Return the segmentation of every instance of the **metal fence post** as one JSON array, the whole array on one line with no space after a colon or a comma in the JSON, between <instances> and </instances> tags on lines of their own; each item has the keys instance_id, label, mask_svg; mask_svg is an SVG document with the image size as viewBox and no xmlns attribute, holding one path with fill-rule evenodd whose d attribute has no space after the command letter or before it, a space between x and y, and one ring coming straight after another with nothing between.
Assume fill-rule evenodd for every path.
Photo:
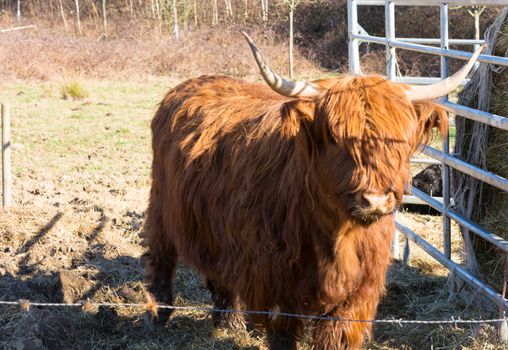
<instances>
[{"instance_id":1,"label":"metal fence post","mask_svg":"<svg viewBox=\"0 0 508 350\"><path fill-rule=\"evenodd\" d=\"M386 1L385 6L385 33L387 41L386 46L386 69L387 79L391 80L395 80L396 76L396 57L395 48L390 46L390 40L393 40L395 37L395 4L389 1ZM400 232L396 229L394 232L392 242L391 252L394 259L400 259Z\"/></svg>"},{"instance_id":2,"label":"metal fence post","mask_svg":"<svg viewBox=\"0 0 508 350\"><path fill-rule=\"evenodd\" d=\"M393 233L391 248L391 254L393 259L400 259L400 242L399 244L400 237L400 233L399 231L396 227ZM396 212L395 215L395 221L399 221L397 219L398 212Z\"/></svg>"},{"instance_id":3,"label":"metal fence post","mask_svg":"<svg viewBox=\"0 0 508 350\"><path fill-rule=\"evenodd\" d=\"M10 109L8 103L2 103L1 108L2 139L2 203L3 207L8 207L11 203L11 160L10 153L11 149L10 136Z\"/></svg>"},{"instance_id":4,"label":"metal fence post","mask_svg":"<svg viewBox=\"0 0 508 350\"><path fill-rule=\"evenodd\" d=\"M448 5L441 3L440 6L440 25L441 47L443 49L449 49L448 14ZM450 219L447 215L443 214L442 225L443 225L444 255L449 259L451 259L451 224ZM450 204L450 168L445 164L442 165L443 173L442 171L443 181L443 203L445 208L449 208ZM441 56L441 78L446 78L448 75L448 58L444 56ZM449 154L449 131L444 138L442 143L443 153ZM446 96L445 98L446 102L448 99Z\"/></svg>"},{"instance_id":5,"label":"metal fence post","mask_svg":"<svg viewBox=\"0 0 508 350\"><path fill-rule=\"evenodd\" d=\"M359 57L359 43L358 39L354 38L352 34L358 34L359 31L358 26L358 20L357 15L358 7L357 0L348 0L347 4L348 16L348 26L349 44L349 68L350 74L354 74L358 75L361 74L360 62Z\"/></svg>"},{"instance_id":6,"label":"metal fence post","mask_svg":"<svg viewBox=\"0 0 508 350\"><path fill-rule=\"evenodd\" d=\"M390 80L394 80L396 77L396 48L390 46L390 40L395 39L395 4L389 1L386 1L385 8L385 30L387 42L386 47L386 64L387 78Z\"/></svg>"},{"instance_id":7,"label":"metal fence post","mask_svg":"<svg viewBox=\"0 0 508 350\"><path fill-rule=\"evenodd\" d=\"M467 60L472 54L459 50L449 50L449 44L470 45L483 43L484 41L468 39L449 39L448 3L470 6L477 5L496 6L505 4L506 0L464 0L460 1L430 0L418 2L393 0L348 0L350 51L350 73L359 74L358 49L358 42L374 43L386 46L388 50L395 48L441 56L441 77L448 77L448 61L446 57ZM465 218L450 208L451 197L450 168L480 180L502 190L508 191L508 179L465 162L450 154L449 135L443 140L443 152L426 145L422 152L443 165L443 197L442 202L413 188L413 195L442 213L444 252L438 250L416 233L396 220L395 224L400 234L405 235L406 243L401 257L405 263L409 257L409 241L417 245L439 262L450 270L450 274L456 275L495 303L504 305L508 308L508 300L482 281L451 260L451 230L450 219L467 228L473 233L505 252L508 252L508 241ZM440 38L395 38L395 27L389 19L394 17L394 12L389 3L413 6L440 6ZM361 28L357 22L357 6L385 6L386 22L386 38L372 36L364 32L360 32ZM502 116L453 103L446 98L439 102L451 113L503 130L508 130L508 118ZM480 62L508 67L508 58L504 57L484 54L477 60ZM387 52L387 77L393 79L397 69L395 51ZM400 77L400 80L410 84L430 84L442 78L419 78ZM392 251L397 258L399 247L398 240L393 240ZM503 322L505 340L508 339L508 322ZM441 43L439 48L427 45Z\"/></svg>"}]
</instances>

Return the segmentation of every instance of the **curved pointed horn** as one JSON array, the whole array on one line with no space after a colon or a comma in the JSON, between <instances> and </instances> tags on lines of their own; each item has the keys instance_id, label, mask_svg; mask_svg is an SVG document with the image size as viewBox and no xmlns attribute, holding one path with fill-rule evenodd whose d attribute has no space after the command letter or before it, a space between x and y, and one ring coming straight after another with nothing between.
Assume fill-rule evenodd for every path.
<instances>
[{"instance_id":1,"label":"curved pointed horn","mask_svg":"<svg viewBox=\"0 0 508 350\"><path fill-rule=\"evenodd\" d=\"M315 97L320 95L323 91L317 86L308 82L298 82L286 79L273 72L269 66L266 63L262 55L255 45L252 39L245 32L241 32L247 40L262 75L265 81L271 89L280 94L289 97Z\"/></svg>"},{"instance_id":2,"label":"curved pointed horn","mask_svg":"<svg viewBox=\"0 0 508 350\"><path fill-rule=\"evenodd\" d=\"M457 88L466 77L472 68L482 50L487 46L484 44L477 49L467 63L461 69L451 76L436 83L429 85L420 86L414 85L410 85L410 89L405 92L410 101L415 101L429 99L435 99L447 95Z\"/></svg>"}]
</instances>

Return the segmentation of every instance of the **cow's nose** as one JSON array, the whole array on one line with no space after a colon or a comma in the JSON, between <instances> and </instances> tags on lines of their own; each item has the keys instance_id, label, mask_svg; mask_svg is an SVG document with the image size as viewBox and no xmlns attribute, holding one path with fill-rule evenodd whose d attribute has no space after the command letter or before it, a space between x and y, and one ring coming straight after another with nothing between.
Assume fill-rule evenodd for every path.
<instances>
[{"instance_id":1,"label":"cow's nose","mask_svg":"<svg viewBox=\"0 0 508 350\"><path fill-rule=\"evenodd\" d=\"M362 205L364 209L372 213L379 214L387 214L392 212L395 208L396 201L395 200L395 196L393 192L384 195L382 195L371 193L362 193Z\"/></svg>"}]
</instances>

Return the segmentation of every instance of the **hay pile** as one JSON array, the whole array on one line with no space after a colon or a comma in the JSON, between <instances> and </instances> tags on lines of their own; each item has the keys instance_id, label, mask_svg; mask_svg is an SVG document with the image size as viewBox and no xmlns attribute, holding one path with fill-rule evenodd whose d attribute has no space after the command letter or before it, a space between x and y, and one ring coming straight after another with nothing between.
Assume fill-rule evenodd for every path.
<instances>
[{"instance_id":1,"label":"hay pile","mask_svg":"<svg viewBox=\"0 0 508 350\"><path fill-rule=\"evenodd\" d=\"M508 193L502 191L466 175L453 171L454 192L457 209L469 218L505 239L508 239ZM457 116L456 125L457 129L455 151L459 158L508 179L508 132L462 118ZM461 104L503 116L508 116L508 69L482 63L459 97ZM501 251L490 244L463 229L468 259L467 264L472 273L483 275L487 282L500 290L503 282L503 273L506 257ZM486 53L501 56L508 56L508 10L506 8L487 31L485 37L489 46Z\"/></svg>"}]
</instances>

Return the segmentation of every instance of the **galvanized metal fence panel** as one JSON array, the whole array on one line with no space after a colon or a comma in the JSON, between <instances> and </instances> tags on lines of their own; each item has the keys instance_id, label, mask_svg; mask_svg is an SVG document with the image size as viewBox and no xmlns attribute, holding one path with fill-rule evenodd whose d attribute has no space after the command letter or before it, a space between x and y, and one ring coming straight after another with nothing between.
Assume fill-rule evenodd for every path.
<instances>
[{"instance_id":1,"label":"galvanized metal fence panel","mask_svg":"<svg viewBox=\"0 0 508 350\"><path fill-rule=\"evenodd\" d=\"M423 1L411 0L348 0L349 60L350 74L361 74L359 46L363 42L386 45L386 75L388 79L408 83L428 84L436 81L436 78L420 77L400 77L396 75L396 49L402 49L441 56L441 79L448 76L448 58L467 60L471 57L472 53L448 48L452 45L477 45L483 43L483 40L462 39L450 39L448 33L448 5L479 6L508 6L508 0L429 0ZM399 257L399 231L447 268L455 275L460 277L498 305L508 308L508 301L492 288L451 260L451 246L450 219L454 221L495 246L502 251L508 253L508 241L480 226L451 209L450 167L498 188L508 192L508 179L502 177L463 161L450 154L449 145L449 135L443 139L442 151L428 146L423 148L423 153L442 164L443 168L443 198L434 198L414 188L412 198L405 197L414 203L417 199L431 206L443 214L443 236L444 248L441 252L408 227L396 222L397 231L392 247L392 255ZM397 38L395 34L395 6L440 6L440 38ZM508 130L508 118L475 109L451 102L446 97L439 101L448 111L460 116L504 130ZM358 22L358 6L385 6L385 37L372 36L365 32ZM479 62L504 66L508 66L508 58L484 54L479 56ZM408 259L409 249L406 244L404 255L404 261ZM439 47L429 45L438 43Z\"/></svg>"}]
</instances>

